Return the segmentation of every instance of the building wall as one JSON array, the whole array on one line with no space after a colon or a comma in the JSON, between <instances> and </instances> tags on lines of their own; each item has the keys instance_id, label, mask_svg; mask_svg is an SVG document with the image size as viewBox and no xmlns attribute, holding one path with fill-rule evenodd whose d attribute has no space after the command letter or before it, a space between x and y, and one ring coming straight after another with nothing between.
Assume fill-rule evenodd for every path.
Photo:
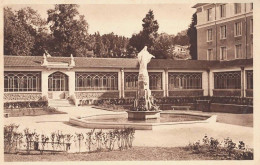
<instances>
[{"instance_id":1,"label":"building wall","mask_svg":"<svg viewBox=\"0 0 260 165\"><path fill-rule=\"evenodd\" d=\"M227 60L232 60L236 59L235 54L235 45L240 44L242 45L242 58L246 59L247 58L252 58L251 47L252 47L251 43L253 42L253 35L250 31L250 20L253 19L253 13L250 9L250 3L245 4L241 4L241 14L234 14L234 5L235 4L231 3L226 5L226 17L220 19L220 4L208 4L197 8L197 31L198 53L198 60L207 60L207 50L212 48L213 58L210 60L220 60L220 47L225 46L227 49ZM242 36L236 37L234 35L234 29L235 23L242 21ZM227 27L227 35L226 39L220 39L220 26L224 25L228 26ZM213 40L209 42L207 40L207 29L212 29L212 36ZM212 20L207 22L207 9L212 8Z\"/></svg>"}]
</instances>

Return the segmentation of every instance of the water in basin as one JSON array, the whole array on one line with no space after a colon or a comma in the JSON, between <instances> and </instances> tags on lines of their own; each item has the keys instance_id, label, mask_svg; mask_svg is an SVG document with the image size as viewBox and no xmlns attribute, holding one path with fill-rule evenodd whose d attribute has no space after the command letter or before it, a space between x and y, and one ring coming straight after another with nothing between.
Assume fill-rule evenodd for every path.
<instances>
[{"instance_id":1,"label":"water in basin","mask_svg":"<svg viewBox=\"0 0 260 165\"><path fill-rule=\"evenodd\" d=\"M127 114L111 115L102 115L86 117L84 119L89 122L108 122L125 123L160 123L175 122L194 121L205 120L210 117L204 116L195 115L185 114L176 114L170 113L164 114L166 113L161 113L160 116L161 117L157 119L139 120L129 120Z\"/></svg>"}]
</instances>

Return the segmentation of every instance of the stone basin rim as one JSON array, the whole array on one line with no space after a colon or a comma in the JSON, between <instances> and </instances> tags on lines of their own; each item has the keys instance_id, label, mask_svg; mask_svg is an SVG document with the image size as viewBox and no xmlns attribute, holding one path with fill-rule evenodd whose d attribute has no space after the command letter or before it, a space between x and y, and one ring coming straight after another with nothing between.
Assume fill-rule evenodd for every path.
<instances>
[{"instance_id":1,"label":"stone basin rim","mask_svg":"<svg viewBox=\"0 0 260 165\"><path fill-rule=\"evenodd\" d=\"M189 113L171 112L160 112L164 114L169 114L188 115L195 116L210 117L204 120L189 121L175 122L155 123L127 123L107 122L98 122L88 121L84 119L89 117L98 116L118 115L121 115L125 113L111 114L95 115L84 117L84 118L78 117L73 117L69 118L69 122L85 128L92 128L96 126L98 130L99 129L102 129L103 127L106 129L112 129L115 127L133 127L136 129L140 129L140 127L143 127L142 130L152 130L154 126L158 126L173 125L187 124L206 123L215 123L217 118L217 115L201 114L193 114ZM87 126L90 125L89 127ZM110 127L112 128L107 128Z\"/></svg>"}]
</instances>

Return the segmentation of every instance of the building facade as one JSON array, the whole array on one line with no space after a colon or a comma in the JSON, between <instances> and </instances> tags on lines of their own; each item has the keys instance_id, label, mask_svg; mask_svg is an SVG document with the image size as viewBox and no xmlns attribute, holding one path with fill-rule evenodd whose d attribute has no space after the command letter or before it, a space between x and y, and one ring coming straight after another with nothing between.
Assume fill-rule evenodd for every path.
<instances>
[{"instance_id":1,"label":"building facade","mask_svg":"<svg viewBox=\"0 0 260 165\"><path fill-rule=\"evenodd\" d=\"M176 101L180 98L195 98L194 102L201 97L207 96L217 102L219 98L223 98L221 104L215 103L215 109L221 111L231 109L230 104L252 105L253 91L253 4L203 4L197 4L192 7L197 8L197 16L198 60L152 59L147 68L149 73L150 87L152 94L157 98L169 98ZM77 105L91 104L96 100L109 99L136 98L137 90L139 65L137 59L117 58L102 58L70 57L54 57L43 55L45 56L4 56L4 103L35 101L43 99L51 100L68 100L72 101ZM236 109L240 110L242 106L238 105ZM248 99L251 103L246 103ZM222 108L225 103L226 108ZM228 102L225 98L229 98Z\"/></svg>"},{"instance_id":2,"label":"building facade","mask_svg":"<svg viewBox=\"0 0 260 165\"><path fill-rule=\"evenodd\" d=\"M120 98L135 98L137 89L139 64L137 59L115 58L56 57L26 56L4 56L4 102L38 100L44 97L49 100L64 99L70 99L74 101L76 105L93 100ZM183 60L176 60L152 59L148 65L148 69L150 81L150 88L154 96L158 98L169 97L186 97L209 96L253 97L253 60L242 59L230 61Z\"/></svg>"},{"instance_id":3,"label":"building facade","mask_svg":"<svg viewBox=\"0 0 260 165\"><path fill-rule=\"evenodd\" d=\"M239 59L248 59L253 58L253 3L198 3L192 7L197 9L197 26L196 24L197 32L197 40L198 46L197 50L198 56L198 60L222 60L220 61Z\"/></svg>"}]
</instances>

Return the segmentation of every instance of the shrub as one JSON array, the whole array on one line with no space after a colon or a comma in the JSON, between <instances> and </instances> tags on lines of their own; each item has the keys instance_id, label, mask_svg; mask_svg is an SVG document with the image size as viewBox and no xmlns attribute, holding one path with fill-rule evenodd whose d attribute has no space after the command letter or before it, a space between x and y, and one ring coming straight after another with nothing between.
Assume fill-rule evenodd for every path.
<instances>
[{"instance_id":1,"label":"shrub","mask_svg":"<svg viewBox=\"0 0 260 165\"><path fill-rule=\"evenodd\" d=\"M22 133L17 131L17 130L19 126L20 125L11 124L7 126L4 126L4 152L10 153L14 151L15 152L17 152L22 142L23 135Z\"/></svg>"},{"instance_id":2,"label":"shrub","mask_svg":"<svg viewBox=\"0 0 260 165\"><path fill-rule=\"evenodd\" d=\"M5 102L4 105L4 109L14 109L29 108L36 108L47 107L48 105L48 101L44 100L39 100L41 101L23 101L9 102Z\"/></svg>"},{"instance_id":3,"label":"shrub","mask_svg":"<svg viewBox=\"0 0 260 165\"><path fill-rule=\"evenodd\" d=\"M220 143L217 139L213 138L214 137L209 138L206 136L204 136L203 140L202 138L203 143L200 143L200 141L198 141L194 143L190 143L187 148L193 152L193 153L200 154L210 154L210 156L220 157L222 159L242 160L252 160L253 158L253 150L245 147L245 143L243 141L239 141L239 145L237 146L236 147L236 143L233 142L232 139L228 138L224 139L223 144Z\"/></svg>"}]
</instances>

